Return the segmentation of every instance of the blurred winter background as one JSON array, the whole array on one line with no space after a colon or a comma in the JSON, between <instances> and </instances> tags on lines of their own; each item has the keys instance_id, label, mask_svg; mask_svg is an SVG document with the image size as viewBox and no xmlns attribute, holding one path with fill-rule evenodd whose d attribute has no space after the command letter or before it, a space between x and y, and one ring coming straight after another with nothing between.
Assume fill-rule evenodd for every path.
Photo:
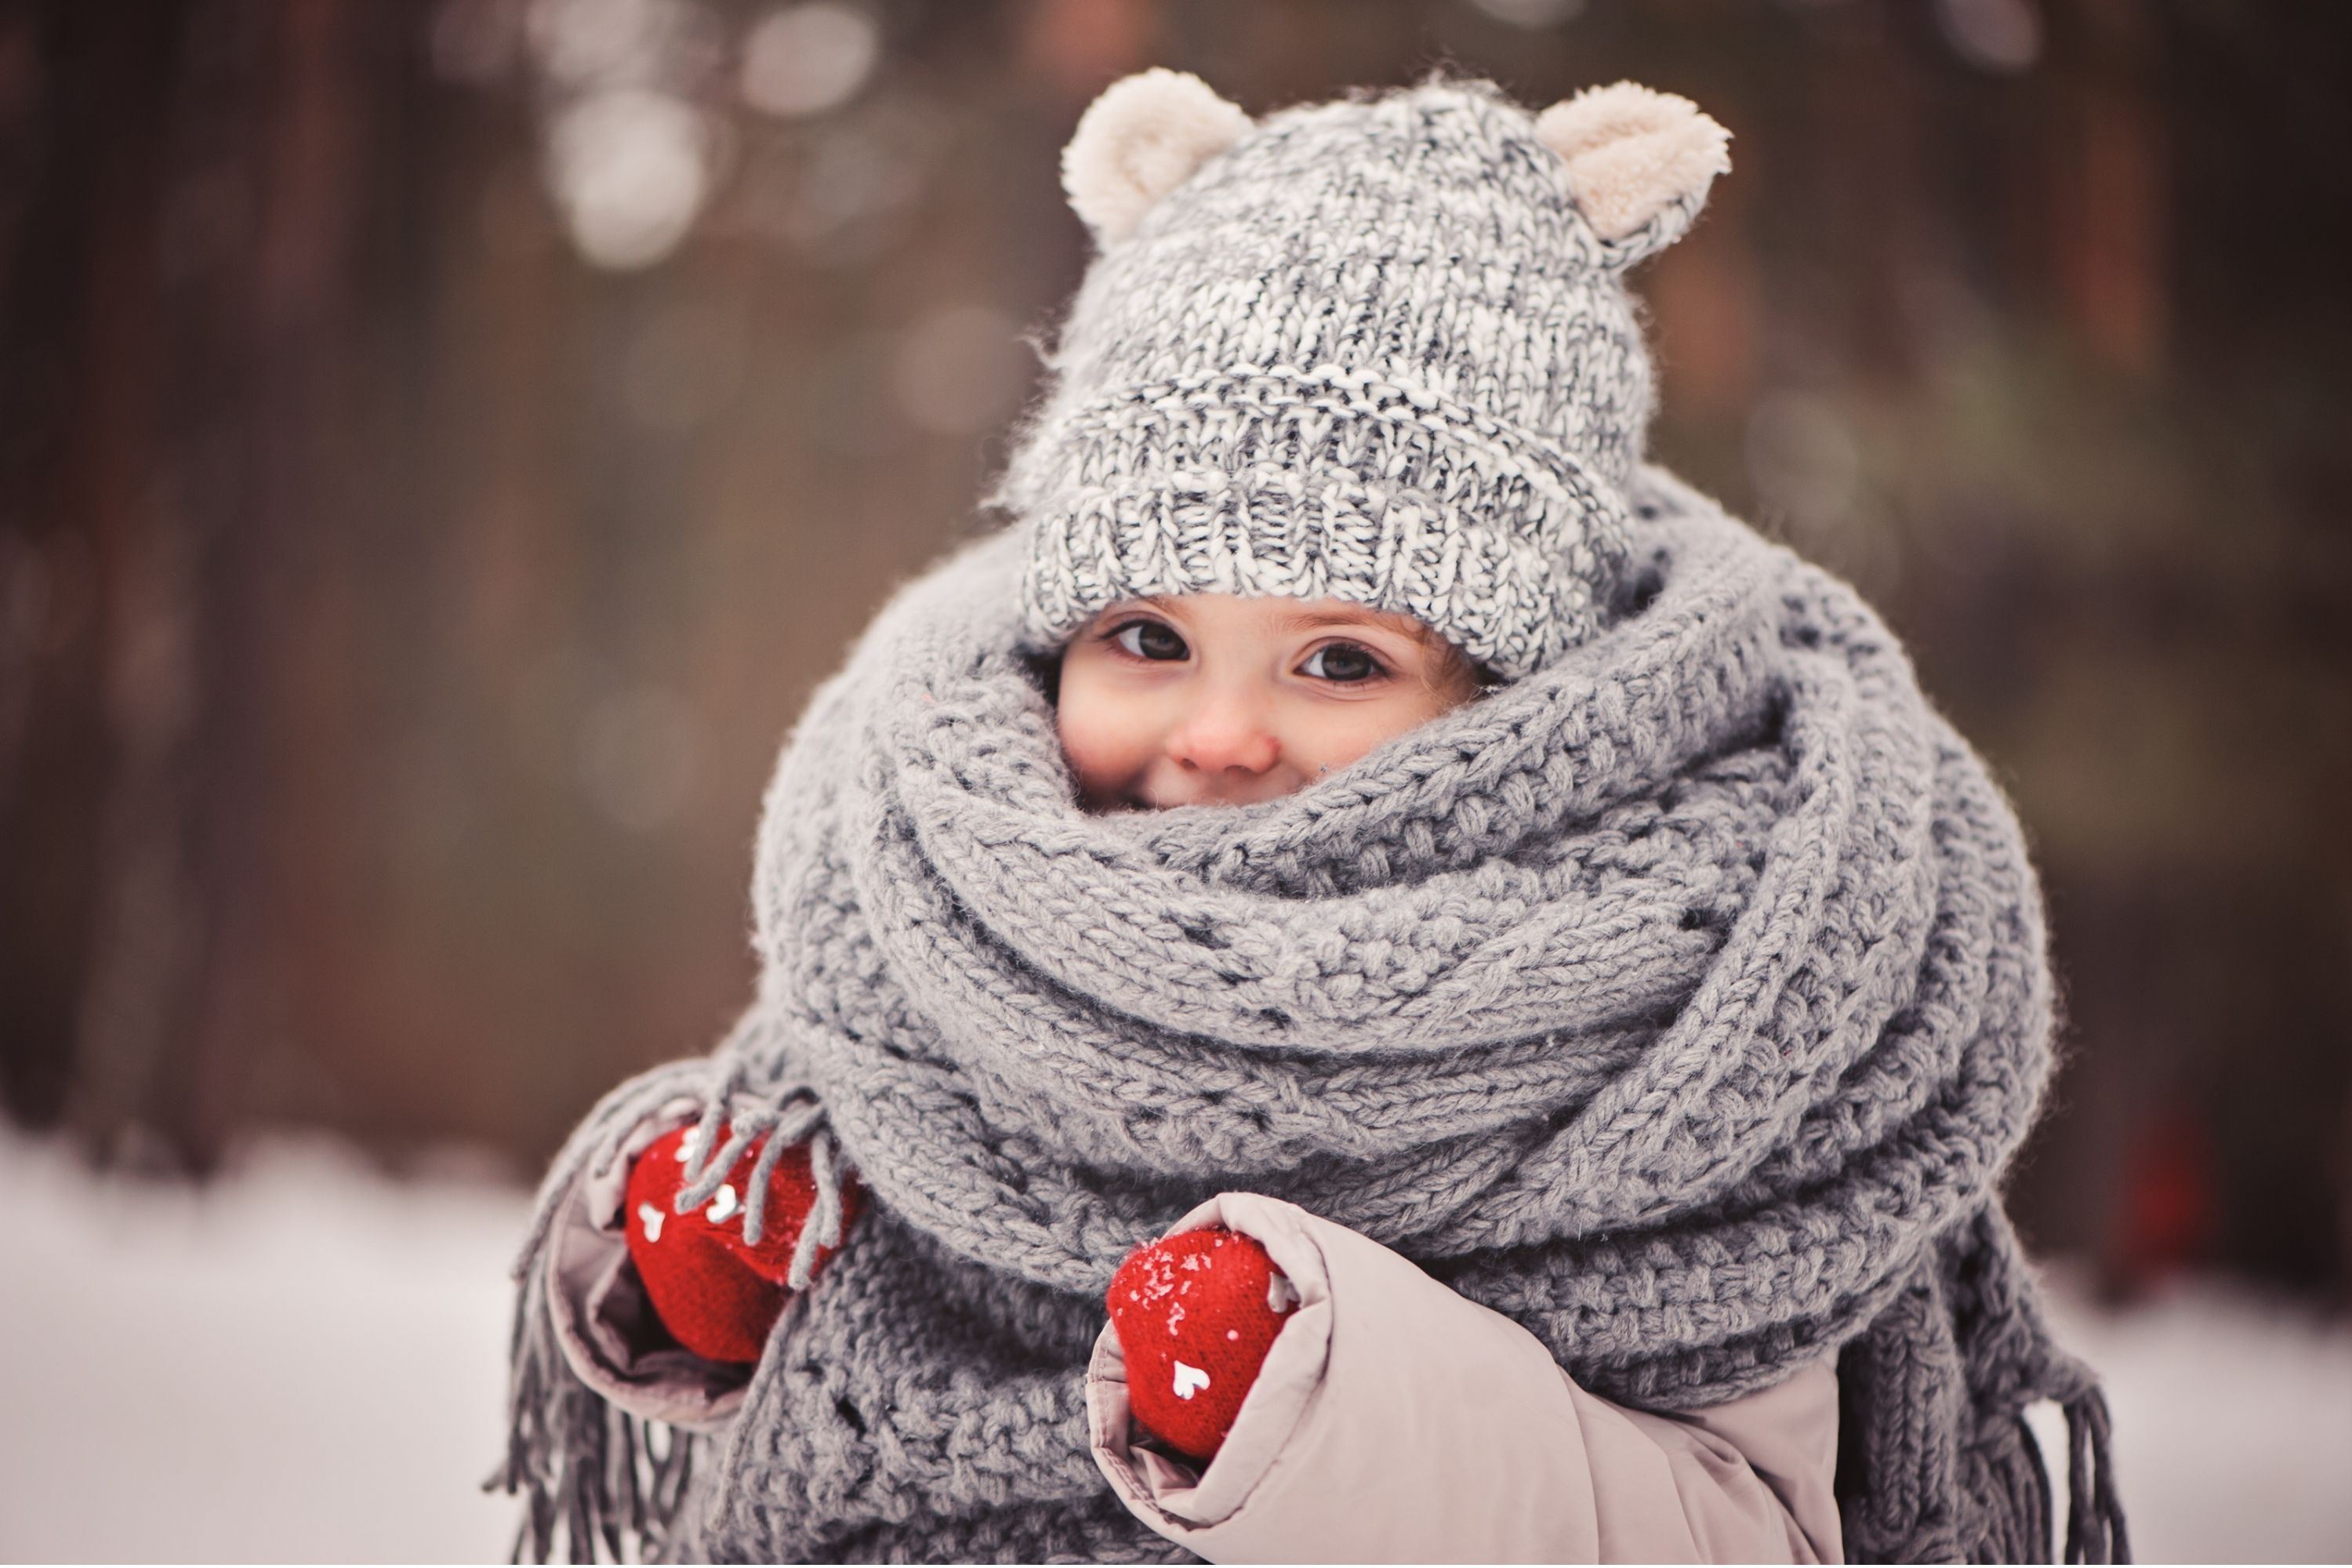
<instances>
[{"instance_id":1,"label":"blurred winter background","mask_svg":"<svg viewBox=\"0 0 2352 1568\"><path fill-rule=\"evenodd\" d=\"M530 1178L593 1095L635 1068L704 1047L747 993L746 857L762 774L800 702L890 585L959 533L1034 376L1023 334L1047 323L1086 256L1055 184L1057 149L1095 91L1147 63L1192 68L1253 111L1454 63L1538 104L1623 76L1692 96L1733 129L1736 168L1694 235L1643 273L1666 393L1655 448L1703 486L1860 583L1909 642L1929 691L1993 760L2028 822L2052 898L2072 1061L2011 1192L2081 1347L2111 1377L2125 1494L2147 1557L2352 1557L2352 10L2226 0L212 0L175 6L0 2L0 1097L1 1557L429 1559L503 1555L512 1509L474 1491L499 1448L506 1265Z\"/></svg>"}]
</instances>

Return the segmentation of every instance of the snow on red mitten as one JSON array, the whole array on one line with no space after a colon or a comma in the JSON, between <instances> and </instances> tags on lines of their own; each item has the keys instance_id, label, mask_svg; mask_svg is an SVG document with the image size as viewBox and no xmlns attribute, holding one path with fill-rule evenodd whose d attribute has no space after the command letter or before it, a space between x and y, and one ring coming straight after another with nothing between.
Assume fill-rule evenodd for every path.
<instances>
[{"instance_id":1,"label":"snow on red mitten","mask_svg":"<svg viewBox=\"0 0 2352 1568\"><path fill-rule=\"evenodd\" d=\"M1223 1226L1181 1233L1139 1247L1125 1260L1110 1284L1106 1303L1124 1354L1132 1414L1148 1431L1192 1459L1210 1461L1221 1447L1297 1297L1259 1241Z\"/></svg>"},{"instance_id":2,"label":"snow on red mitten","mask_svg":"<svg viewBox=\"0 0 2352 1568\"><path fill-rule=\"evenodd\" d=\"M794 1247L816 1198L807 1144L797 1144L781 1154L770 1183L761 1241L756 1247L745 1239L743 1197L756 1167L756 1155L749 1150L703 1206L682 1215L675 1212L675 1199L683 1184L685 1145L692 1129L680 1127L643 1151L632 1167L625 1199L625 1233L631 1257L656 1312L674 1338L691 1352L715 1362L756 1363L791 1293L785 1284ZM844 1174L844 1227L856 1216L863 1195L853 1176ZM821 1247L812 1269L820 1268L833 1249Z\"/></svg>"}]
</instances>

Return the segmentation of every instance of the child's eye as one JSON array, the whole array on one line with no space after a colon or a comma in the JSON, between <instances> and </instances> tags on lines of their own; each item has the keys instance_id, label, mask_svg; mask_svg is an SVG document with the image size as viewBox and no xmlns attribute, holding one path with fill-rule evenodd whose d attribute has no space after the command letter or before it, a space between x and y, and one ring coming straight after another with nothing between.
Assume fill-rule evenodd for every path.
<instances>
[{"instance_id":1,"label":"child's eye","mask_svg":"<svg viewBox=\"0 0 2352 1568\"><path fill-rule=\"evenodd\" d=\"M1174 661L1185 658L1189 650L1181 637L1165 623L1139 619L1123 623L1108 634L1109 639L1134 657L1152 661Z\"/></svg>"},{"instance_id":2,"label":"child's eye","mask_svg":"<svg viewBox=\"0 0 2352 1568\"><path fill-rule=\"evenodd\" d=\"M1338 642L1325 645L1314 650L1301 667L1303 672L1314 677L1339 683L1356 683L1376 679L1387 673L1385 668L1369 650L1353 643Z\"/></svg>"}]
</instances>

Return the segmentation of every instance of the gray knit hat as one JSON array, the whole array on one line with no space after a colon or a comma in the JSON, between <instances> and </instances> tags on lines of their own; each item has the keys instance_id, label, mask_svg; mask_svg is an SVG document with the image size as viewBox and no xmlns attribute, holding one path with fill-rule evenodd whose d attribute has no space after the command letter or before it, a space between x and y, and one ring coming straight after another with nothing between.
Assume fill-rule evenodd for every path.
<instances>
[{"instance_id":1,"label":"gray knit hat","mask_svg":"<svg viewBox=\"0 0 2352 1568\"><path fill-rule=\"evenodd\" d=\"M1154 69L1115 84L1087 110L1064 156L1064 184L1100 246L1048 363L1056 378L991 499L1033 531L1021 602L1024 638L1040 652L1059 647L1096 612L1122 598L1200 592L1337 598L1417 616L1507 679L1525 674L1593 635L1628 551L1625 495L1654 404L1651 367L1622 273L1685 232L1727 160L1727 132L1686 100L1627 83L1592 90L1532 117L1487 83L1434 80L1407 90L1291 109L1255 123L1194 77Z\"/></svg>"}]
</instances>

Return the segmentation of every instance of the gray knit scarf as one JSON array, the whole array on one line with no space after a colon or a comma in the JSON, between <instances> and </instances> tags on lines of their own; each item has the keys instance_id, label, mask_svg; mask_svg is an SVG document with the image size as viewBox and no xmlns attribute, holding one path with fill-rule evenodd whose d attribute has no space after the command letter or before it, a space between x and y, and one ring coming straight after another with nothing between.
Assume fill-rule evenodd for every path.
<instances>
[{"instance_id":1,"label":"gray knit scarf","mask_svg":"<svg viewBox=\"0 0 2352 1568\"><path fill-rule=\"evenodd\" d=\"M1668 1411L1727 1400L1837 1353L1843 1404L1838 1490L1853 1559L2039 1560L2052 1550L2051 1492L2022 1410L2058 1400L2070 1428L2069 1560L2120 1558L2126 1544L2095 1379L2053 1342L1996 1191L2050 1072L2053 1002L2039 892L2013 816L1978 758L1924 700L1896 640L1853 593L1653 468L1637 484L1636 559L1608 628L1550 666L1424 725L1298 794L1258 805L1098 816L1079 811L1055 741L1050 674L1013 654L1018 531L981 540L899 593L799 724L768 795L754 882L761 978L755 1005L711 1057L656 1070L609 1095L555 1163L520 1273L510 1458L494 1483L530 1496L521 1551L784 1560L1184 1560L1118 1506L1088 1456L1081 1380L1108 1279L1126 1252L1220 1189L1272 1193L1370 1236L1534 1332L1581 1384L1625 1404ZM749 1147L815 1136L821 1173L852 1163L877 1200L823 1276L786 1310L736 1418L715 1435L648 1431L580 1385L554 1347L540 1261L554 1203L640 1119L684 1091L709 1105L684 1204L698 1203ZM809 1226L812 1247L839 1224L830 1205Z\"/></svg>"}]
</instances>

